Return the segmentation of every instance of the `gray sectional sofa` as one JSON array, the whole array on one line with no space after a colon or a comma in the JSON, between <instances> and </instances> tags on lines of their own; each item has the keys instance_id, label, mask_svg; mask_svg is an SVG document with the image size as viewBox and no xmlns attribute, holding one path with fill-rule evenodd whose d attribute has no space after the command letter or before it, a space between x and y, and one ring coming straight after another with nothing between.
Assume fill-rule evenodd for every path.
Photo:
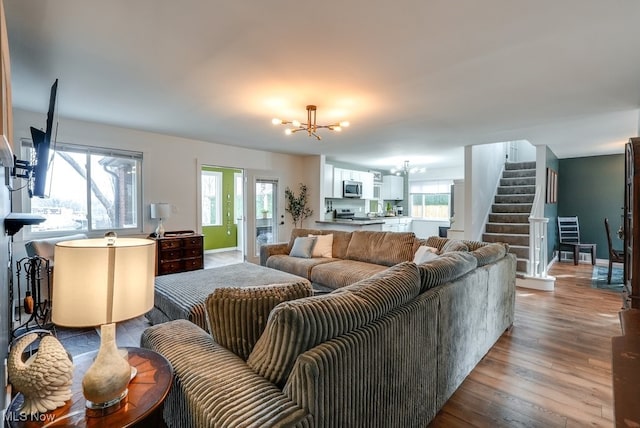
<instances>
[{"instance_id":1,"label":"gray sectional sofa","mask_svg":"<svg viewBox=\"0 0 640 428\"><path fill-rule=\"evenodd\" d=\"M239 288L229 293L214 293L206 300L210 323L225 323L224 329L210 325L214 337L187 320L177 320L150 327L143 333L141 344L166 356L174 367L175 381L163 408L168 427L261 427L276 426L329 427L355 426L388 427L392 426L423 427L432 419L479 361L513 322L515 295L515 259L502 245L467 242L470 251L448 251L432 261L418 265L410 261L403 261L329 293L300 298L289 297L284 284L255 290ZM269 312L264 331L256 335L254 321L238 314L253 314L253 305ZM431 238L423 243L440 248L450 245L450 240ZM219 343L242 343L242 351Z\"/></svg>"}]
</instances>

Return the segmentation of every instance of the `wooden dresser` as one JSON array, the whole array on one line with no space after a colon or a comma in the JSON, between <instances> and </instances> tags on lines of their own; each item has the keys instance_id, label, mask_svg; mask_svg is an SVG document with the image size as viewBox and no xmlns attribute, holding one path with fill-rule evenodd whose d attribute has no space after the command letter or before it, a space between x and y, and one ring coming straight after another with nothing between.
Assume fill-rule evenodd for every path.
<instances>
[{"instance_id":1,"label":"wooden dresser","mask_svg":"<svg viewBox=\"0 0 640 428\"><path fill-rule=\"evenodd\" d=\"M187 231L181 231L179 232L167 232L163 238L155 238L157 243L156 250L156 275L161 275L203 269L204 265L203 260L203 235Z\"/></svg>"}]
</instances>

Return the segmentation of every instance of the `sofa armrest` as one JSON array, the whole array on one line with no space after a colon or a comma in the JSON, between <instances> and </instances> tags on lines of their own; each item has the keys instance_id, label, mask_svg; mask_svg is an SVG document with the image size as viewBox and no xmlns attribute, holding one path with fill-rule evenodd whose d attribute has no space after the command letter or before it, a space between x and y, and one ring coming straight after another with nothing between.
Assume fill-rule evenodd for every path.
<instances>
[{"instance_id":1,"label":"sofa armrest","mask_svg":"<svg viewBox=\"0 0 640 428\"><path fill-rule=\"evenodd\" d=\"M285 255L289 254L289 250L287 241L282 243L266 244L260 247L260 266L266 266L266 263L269 257L273 255Z\"/></svg>"},{"instance_id":2,"label":"sofa armrest","mask_svg":"<svg viewBox=\"0 0 640 428\"><path fill-rule=\"evenodd\" d=\"M231 352L215 342L209 334L194 324L186 320L176 320L146 328L141 338L141 346L158 352L168 359L174 369L174 378L171 390L165 401L163 415L168 426L191 427L216 426L242 426L251 427L307 425L312 417L307 412L285 396L281 390L248 367L244 361Z\"/></svg>"}]
</instances>

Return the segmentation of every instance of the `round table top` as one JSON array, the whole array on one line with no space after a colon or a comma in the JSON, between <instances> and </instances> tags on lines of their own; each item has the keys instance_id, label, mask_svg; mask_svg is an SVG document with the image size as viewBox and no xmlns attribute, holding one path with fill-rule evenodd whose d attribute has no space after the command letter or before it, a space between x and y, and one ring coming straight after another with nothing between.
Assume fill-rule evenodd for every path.
<instances>
[{"instance_id":1,"label":"round table top","mask_svg":"<svg viewBox=\"0 0 640 428\"><path fill-rule=\"evenodd\" d=\"M47 413L30 416L20 414L18 410L23 401L23 395L19 393L15 396L7 410L5 419L10 427L41 427L45 425L49 427L102 427L106 428L119 427L128 427L141 421L151 414L162 404L168 393L173 379L173 370L169 362L161 355L154 351L142 348L128 347L122 349L127 351L129 364L137 369L137 375L129 383L126 401L122 408L109 415L97 417L88 417L85 413L85 399L82 393L82 379L97 354L97 350L73 357L74 369L72 392L72 397L65 405Z\"/></svg>"}]
</instances>

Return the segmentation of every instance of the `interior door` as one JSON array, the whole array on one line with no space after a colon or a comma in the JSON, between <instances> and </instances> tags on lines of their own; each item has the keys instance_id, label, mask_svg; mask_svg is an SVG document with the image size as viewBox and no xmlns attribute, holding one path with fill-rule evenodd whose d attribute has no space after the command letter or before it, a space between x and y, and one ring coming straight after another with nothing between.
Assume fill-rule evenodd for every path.
<instances>
[{"instance_id":1,"label":"interior door","mask_svg":"<svg viewBox=\"0 0 640 428\"><path fill-rule=\"evenodd\" d=\"M254 256L258 257L261 245L278 242L278 212L277 208L278 180L257 178L255 182L255 233L254 235L256 243L254 250Z\"/></svg>"}]
</instances>

